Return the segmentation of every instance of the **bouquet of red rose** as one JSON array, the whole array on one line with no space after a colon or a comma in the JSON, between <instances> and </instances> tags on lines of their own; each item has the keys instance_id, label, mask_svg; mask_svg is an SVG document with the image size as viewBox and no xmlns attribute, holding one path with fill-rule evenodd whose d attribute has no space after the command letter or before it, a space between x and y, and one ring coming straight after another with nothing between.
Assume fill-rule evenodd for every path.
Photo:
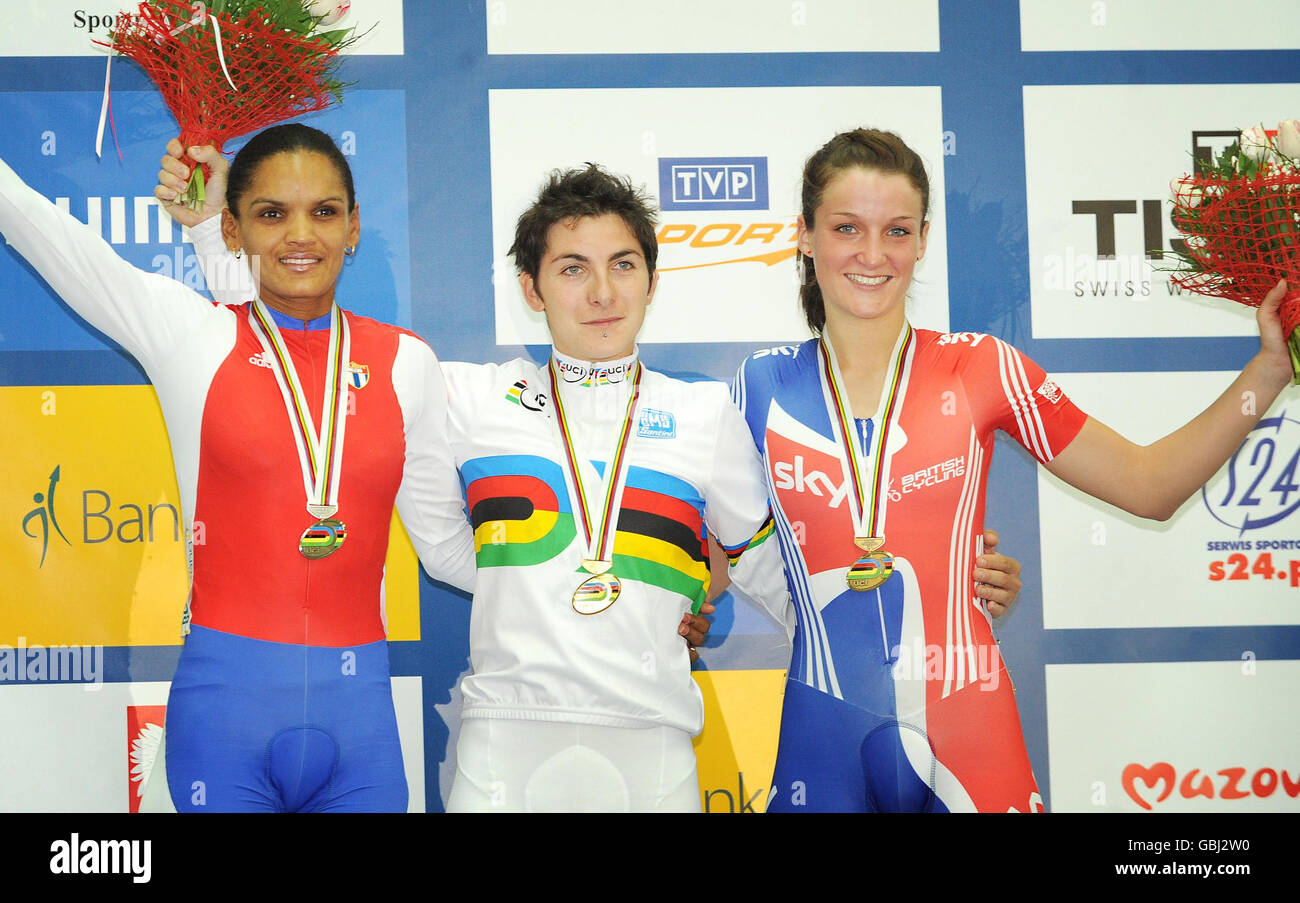
<instances>
[{"instance_id":1,"label":"bouquet of red rose","mask_svg":"<svg viewBox=\"0 0 1300 903\"><path fill-rule=\"evenodd\" d=\"M356 39L352 29L324 30L345 12L349 3L323 3L319 0L212 0L208 3L176 0L149 0L140 3L135 13L121 16L106 47L137 62L156 84L179 125L183 147L212 144L219 150L227 140L301 114L321 110L340 97L342 85L335 79L339 51ZM184 201L196 210L203 205L204 169L195 165Z\"/></svg>"},{"instance_id":2,"label":"bouquet of red rose","mask_svg":"<svg viewBox=\"0 0 1300 903\"><path fill-rule=\"evenodd\" d=\"M1281 122L1273 136L1260 127L1248 128L1236 141L1194 175L1186 175L1171 182L1174 206L1172 218L1175 225L1186 237L1186 252L1171 254L1178 260L1173 282L1193 292L1223 298L1256 308L1279 279L1287 279L1288 290L1281 307L1282 326L1288 342L1296 384L1300 384L1300 122L1293 119Z\"/></svg>"}]
</instances>

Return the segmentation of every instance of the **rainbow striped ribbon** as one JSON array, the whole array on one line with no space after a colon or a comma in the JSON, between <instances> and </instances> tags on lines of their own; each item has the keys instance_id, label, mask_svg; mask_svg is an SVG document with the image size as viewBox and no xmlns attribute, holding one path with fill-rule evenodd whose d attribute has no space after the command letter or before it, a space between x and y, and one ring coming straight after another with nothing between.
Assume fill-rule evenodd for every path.
<instances>
[{"instance_id":1,"label":"rainbow striped ribbon","mask_svg":"<svg viewBox=\"0 0 1300 903\"><path fill-rule=\"evenodd\" d=\"M828 411L841 453L841 462L852 485L851 508L856 539L883 539L883 520L887 471L885 451L889 432L901 405L901 389L909 355L913 342L913 329L906 323L893 352L875 419L877 426L872 432L871 445L867 459L871 465L870 480L864 479L862 458L850 422L851 416L834 352L824 335L819 342L824 394L828 401Z\"/></svg>"},{"instance_id":2,"label":"rainbow striped ribbon","mask_svg":"<svg viewBox=\"0 0 1300 903\"><path fill-rule=\"evenodd\" d=\"M613 555L612 547L615 528L615 508L626 479L628 452L643 369L641 362L637 362L623 424L613 453L605 470L603 481L603 497L598 522L593 516L589 494L581 476L582 471L560 395L560 385L553 358L548 363L555 417L565 455L566 466L565 475L577 504L585 545L583 567L591 573L600 574L612 567Z\"/></svg>"},{"instance_id":3,"label":"rainbow striped ribbon","mask_svg":"<svg viewBox=\"0 0 1300 903\"><path fill-rule=\"evenodd\" d=\"M250 307L250 325L261 342L285 404L300 461L309 512L315 518L329 518L336 512L346 427L347 373L344 363L350 356L350 334L347 318L335 303L331 306L329 348L321 411L323 422L319 431L306 401L303 389L278 327L264 303L259 298Z\"/></svg>"}]
</instances>

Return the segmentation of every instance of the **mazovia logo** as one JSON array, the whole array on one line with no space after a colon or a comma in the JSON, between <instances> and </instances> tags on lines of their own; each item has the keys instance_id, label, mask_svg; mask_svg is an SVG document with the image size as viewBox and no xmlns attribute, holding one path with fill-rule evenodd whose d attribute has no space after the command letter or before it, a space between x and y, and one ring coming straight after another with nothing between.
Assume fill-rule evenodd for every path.
<instances>
[{"instance_id":1,"label":"mazovia logo","mask_svg":"<svg viewBox=\"0 0 1300 903\"><path fill-rule=\"evenodd\" d=\"M1202 500L1212 517L1243 535L1248 531L1274 526L1291 516L1300 506L1300 421L1290 416L1285 409L1277 415L1261 419L1226 465L1222 474L1202 487Z\"/></svg>"},{"instance_id":2,"label":"mazovia logo","mask_svg":"<svg viewBox=\"0 0 1300 903\"><path fill-rule=\"evenodd\" d=\"M123 544L168 541L167 532L171 532L171 541L180 542L181 520L177 508L170 504L119 502L115 509L112 494L104 489L92 488L81 490L80 543L92 545L113 541ZM61 476L61 466L56 466L51 472L44 490L35 492L31 498L37 505L23 516L20 526L24 536L40 542L41 556L38 567L43 567L53 535L70 547L72 542L65 533L55 503L55 495Z\"/></svg>"},{"instance_id":3,"label":"mazovia logo","mask_svg":"<svg viewBox=\"0 0 1300 903\"><path fill-rule=\"evenodd\" d=\"M1197 799L1241 800L1251 798L1265 799L1279 792L1292 799L1300 798L1300 771L1293 775L1284 768L1277 769L1266 767L1256 769L1252 775L1246 767L1229 767L1210 771L1194 768L1185 771L1180 775L1174 765L1164 760L1148 766L1138 763L1129 763L1122 770L1121 778L1124 791L1137 805L1146 810L1169 799L1176 789L1182 799Z\"/></svg>"},{"instance_id":4,"label":"mazovia logo","mask_svg":"<svg viewBox=\"0 0 1300 903\"><path fill-rule=\"evenodd\" d=\"M688 210L698 211L715 210L762 210L768 207L767 157L670 157L659 159L660 208L665 211Z\"/></svg>"}]
</instances>

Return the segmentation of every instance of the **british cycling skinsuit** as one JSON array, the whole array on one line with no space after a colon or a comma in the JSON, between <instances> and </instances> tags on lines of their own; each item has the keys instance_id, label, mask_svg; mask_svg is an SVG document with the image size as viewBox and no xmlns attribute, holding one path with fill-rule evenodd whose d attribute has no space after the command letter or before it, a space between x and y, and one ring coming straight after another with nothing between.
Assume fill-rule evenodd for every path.
<instances>
[{"instance_id":1,"label":"british cycling skinsuit","mask_svg":"<svg viewBox=\"0 0 1300 903\"><path fill-rule=\"evenodd\" d=\"M564 472L565 455L553 417L548 366L517 359L502 365L444 363L449 401L451 442L466 488L479 568L470 629L472 673L462 681L464 703L458 771L449 809L488 807L492 784L499 783L498 809L526 809L543 796L560 809L581 807L586 789L580 776L563 792L528 785L535 770L502 771L495 760L536 756L538 751L504 740L509 725L572 724L628 742L572 762L611 772L615 790L592 804L597 807L700 809L690 738L702 727L703 707L677 627L684 613L703 603L709 582L706 528L734 555L761 538L769 510L757 455L723 384L685 381L645 369L630 440L626 486L618 509L612 570L623 586L615 603L598 614L579 614L572 595L589 575L582 570L583 546ZM602 475L624 417L637 356L595 365L575 360L553 355L576 450L593 464L591 483ZM467 750L466 731L489 738ZM502 774L522 774L516 786ZM661 745L675 751L662 759Z\"/></svg>"},{"instance_id":2,"label":"british cycling skinsuit","mask_svg":"<svg viewBox=\"0 0 1300 903\"><path fill-rule=\"evenodd\" d=\"M974 593L972 570L982 539L985 489L995 430L1003 429L1044 463L1070 443L1087 418L1037 366L1010 346L992 336L916 330L899 385L895 416L883 456L888 490L883 533L895 573L876 589L858 593L846 586L846 572L859 554L848 499L850 481L835 441L819 366L818 340L758 352L743 363L733 391L764 460L777 530L797 620L783 710L780 743L768 811L1031 811L1042 805L1023 741L1015 701L986 610ZM854 439L866 453L879 422L857 420Z\"/></svg>"},{"instance_id":3,"label":"british cycling skinsuit","mask_svg":"<svg viewBox=\"0 0 1300 903\"><path fill-rule=\"evenodd\" d=\"M119 258L94 232L48 203L0 162L0 230L66 302L140 361L155 387L168 426L192 570L189 628L168 703L166 768L173 801L181 811L406 810L407 793L390 690L383 610L384 563L394 501L423 563L434 575L465 588L473 585L472 546L445 431L445 392L435 356L419 338L396 328L347 313L351 334L349 411L337 516L347 525L346 543L332 556L312 562L299 553L299 537L315 519L306 512L303 480L286 407L248 318L249 306L216 306L170 278L140 271ZM308 323L275 316L316 422L320 423L329 317Z\"/></svg>"}]
</instances>

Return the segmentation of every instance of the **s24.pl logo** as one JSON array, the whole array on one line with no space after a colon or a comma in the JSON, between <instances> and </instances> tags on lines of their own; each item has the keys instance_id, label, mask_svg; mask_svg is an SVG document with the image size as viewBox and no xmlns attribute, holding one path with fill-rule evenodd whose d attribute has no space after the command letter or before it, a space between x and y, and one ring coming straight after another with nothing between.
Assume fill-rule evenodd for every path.
<instances>
[{"instance_id":1,"label":"s24.pl logo","mask_svg":"<svg viewBox=\"0 0 1300 903\"><path fill-rule=\"evenodd\" d=\"M1228 462L1223 476L1202 488L1202 498L1209 513L1220 522L1239 531L1239 535L1279 523L1300 508L1300 420L1292 419L1284 411L1278 415L1261 420Z\"/></svg>"}]
</instances>

